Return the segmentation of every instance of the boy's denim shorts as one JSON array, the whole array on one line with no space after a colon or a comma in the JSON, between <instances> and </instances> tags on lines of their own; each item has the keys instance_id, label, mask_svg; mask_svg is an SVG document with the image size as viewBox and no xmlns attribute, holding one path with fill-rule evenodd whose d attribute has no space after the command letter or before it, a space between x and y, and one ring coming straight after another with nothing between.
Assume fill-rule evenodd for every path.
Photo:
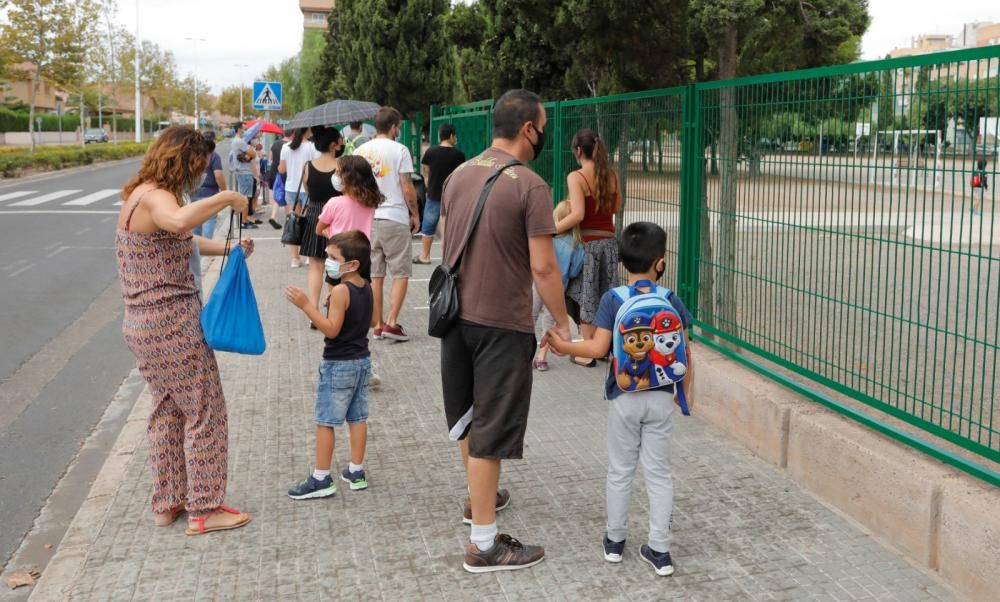
<instances>
[{"instance_id":1,"label":"boy's denim shorts","mask_svg":"<svg viewBox=\"0 0 1000 602\"><path fill-rule=\"evenodd\" d=\"M315 421L319 426L341 426L345 421L350 424L368 421L368 386L371 369L371 361L368 357L354 360L323 360L320 366L315 407Z\"/></svg>"}]
</instances>

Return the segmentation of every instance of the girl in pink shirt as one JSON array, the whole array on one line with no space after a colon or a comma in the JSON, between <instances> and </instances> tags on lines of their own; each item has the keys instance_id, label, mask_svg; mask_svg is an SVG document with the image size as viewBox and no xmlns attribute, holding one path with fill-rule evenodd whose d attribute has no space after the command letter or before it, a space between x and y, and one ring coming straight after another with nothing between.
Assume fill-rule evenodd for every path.
<instances>
[{"instance_id":1,"label":"girl in pink shirt","mask_svg":"<svg viewBox=\"0 0 1000 602\"><path fill-rule=\"evenodd\" d=\"M379 189L370 165L366 159L356 155L340 156L338 168L332 177L334 188L343 191L343 195L332 198L324 206L319 216L316 230L317 234L330 238L339 233L354 230L361 230L370 240L375 209L385 200Z\"/></svg>"}]
</instances>

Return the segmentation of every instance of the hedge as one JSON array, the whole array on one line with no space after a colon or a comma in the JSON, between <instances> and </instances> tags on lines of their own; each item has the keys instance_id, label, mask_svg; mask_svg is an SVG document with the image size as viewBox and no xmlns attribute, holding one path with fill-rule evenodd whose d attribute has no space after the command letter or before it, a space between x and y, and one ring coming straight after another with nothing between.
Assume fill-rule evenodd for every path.
<instances>
[{"instance_id":1,"label":"hedge","mask_svg":"<svg viewBox=\"0 0 1000 602\"><path fill-rule=\"evenodd\" d=\"M16 177L24 168L31 168L43 171L56 170L73 166L90 164L95 162L128 158L143 155L150 143L91 146L84 148L77 147L45 148L32 153L24 152L0 153L0 173L5 177Z\"/></svg>"},{"instance_id":2,"label":"hedge","mask_svg":"<svg viewBox=\"0 0 1000 602\"><path fill-rule=\"evenodd\" d=\"M11 132L29 132L29 112L16 112L4 107L0 107L0 133ZM41 132L54 132L59 131L59 116L42 112L35 115L41 118ZM79 127L80 121L78 114L67 114L62 117L62 132L73 132ZM116 116L117 132L134 132L135 124L135 119ZM155 121L143 119L144 131L148 132L155 128ZM113 131L111 117L103 118L104 127L108 132ZM96 127L99 121L97 116L89 116L87 127Z\"/></svg>"}]
</instances>

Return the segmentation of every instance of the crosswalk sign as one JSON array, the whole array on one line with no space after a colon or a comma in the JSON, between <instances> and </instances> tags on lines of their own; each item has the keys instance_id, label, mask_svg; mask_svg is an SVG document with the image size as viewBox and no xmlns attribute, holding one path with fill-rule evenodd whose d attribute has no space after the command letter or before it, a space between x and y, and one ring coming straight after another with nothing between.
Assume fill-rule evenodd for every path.
<instances>
[{"instance_id":1,"label":"crosswalk sign","mask_svg":"<svg viewBox=\"0 0 1000 602\"><path fill-rule=\"evenodd\" d=\"M253 108L258 110L279 111L282 109L282 84L279 82L273 82L255 81L253 84Z\"/></svg>"}]
</instances>

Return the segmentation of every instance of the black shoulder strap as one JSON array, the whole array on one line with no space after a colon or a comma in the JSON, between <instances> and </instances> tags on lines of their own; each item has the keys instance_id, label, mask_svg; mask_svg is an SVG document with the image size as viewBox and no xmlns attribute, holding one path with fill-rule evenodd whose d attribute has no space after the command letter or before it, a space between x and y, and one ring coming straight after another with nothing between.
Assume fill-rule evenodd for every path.
<instances>
[{"instance_id":1,"label":"black shoulder strap","mask_svg":"<svg viewBox=\"0 0 1000 602\"><path fill-rule=\"evenodd\" d=\"M485 183L480 195L469 229L459 247L457 256L454 264L448 269L452 274L456 273L459 267L465 251L478 224L484 208L486 200L493 186L504 170L516 166L523 165L519 160L513 160L499 167Z\"/></svg>"}]
</instances>

